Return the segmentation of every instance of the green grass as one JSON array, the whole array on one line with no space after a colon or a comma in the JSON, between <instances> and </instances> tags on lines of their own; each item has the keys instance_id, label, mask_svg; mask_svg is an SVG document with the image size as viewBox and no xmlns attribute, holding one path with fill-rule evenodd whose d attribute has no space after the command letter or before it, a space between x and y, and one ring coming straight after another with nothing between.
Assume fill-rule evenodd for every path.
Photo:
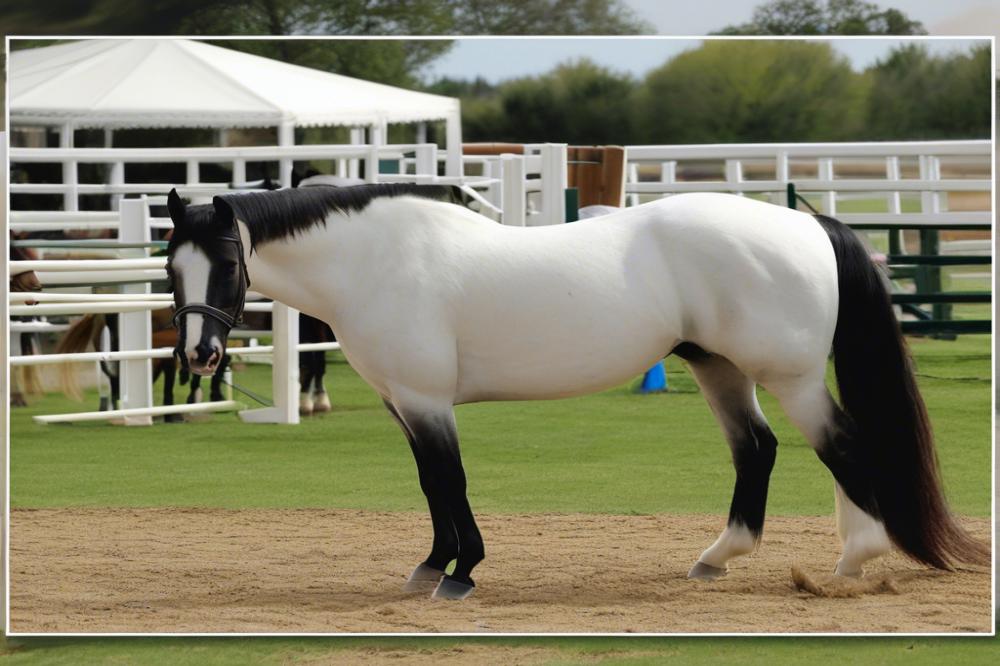
<instances>
[{"instance_id":1,"label":"green grass","mask_svg":"<svg viewBox=\"0 0 1000 666\"><path fill-rule=\"evenodd\" d=\"M548 652L541 663L550 665L589 664L640 666L666 664L700 665L731 664L770 666L774 664L874 664L908 666L948 664L994 664L1000 656L1000 643L995 639L913 639L909 638L847 639L770 638L754 639L655 638L526 638L502 639L478 638L450 639L429 637L424 639L402 638L365 639L359 638L147 639L17 639L8 641L2 653L5 663L62 666L84 664L169 664L173 666L321 663L357 663L382 651L384 659L395 657L400 664L407 663L403 655L434 651L453 652L458 644L503 650L512 664L522 648L528 657L531 650L543 649Z\"/></svg>"},{"instance_id":2,"label":"green grass","mask_svg":"<svg viewBox=\"0 0 1000 666\"><path fill-rule=\"evenodd\" d=\"M92 409L97 397L89 394L83 406L51 394L11 415L11 500L14 507L113 506L316 507L425 511L409 449L375 394L337 357L327 377L336 411L295 426L245 425L233 415L216 415L204 422L136 429L102 424L36 425L30 415ZM477 404L457 408L472 504L479 512L727 513L734 475L719 429L681 362L671 357L667 367L674 393L640 396L623 387L588 397L561 401ZM915 340L912 344L920 373L920 383L934 424L945 482L957 512L984 517L990 513L990 337L968 335L956 341ZM789 425L772 397L762 392L761 402L781 443L770 490L769 513L821 515L832 513L831 477L797 431ZM270 368L257 366L237 375L237 382L267 394Z\"/></svg>"}]
</instances>

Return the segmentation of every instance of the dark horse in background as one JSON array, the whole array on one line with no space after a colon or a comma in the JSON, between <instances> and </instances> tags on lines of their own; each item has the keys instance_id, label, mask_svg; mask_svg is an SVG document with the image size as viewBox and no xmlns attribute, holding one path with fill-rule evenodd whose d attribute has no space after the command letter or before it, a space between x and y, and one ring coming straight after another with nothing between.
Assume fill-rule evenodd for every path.
<instances>
[{"instance_id":1,"label":"dark horse in background","mask_svg":"<svg viewBox=\"0 0 1000 666\"><path fill-rule=\"evenodd\" d=\"M62 354L82 352L92 345L94 349L100 349L103 330L109 329L110 351L118 351L118 314L87 314L74 323L58 343L55 353ZM176 347L178 334L172 325L173 308L162 308L151 312L153 348ZM178 372L178 365L175 357L152 359L154 384L161 375L164 379L163 394L163 405L174 405L173 393ZM120 381L118 363L101 361L100 366L103 373L108 378L111 389L109 409L118 409L120 399ZM61 388L66 395L78 399L82 397L76 379L74 364L66 363L61 366ZM217 401L225 400L221 388L224 374L229 364L229 355L224 355L211 381L210 400ZM180 384L185 385L190 378L190 388L186 403L193 404L200 401L200 376L191 374L181 368L180 373ZM183 422L183 414L169 414L164 417L166 422Z\"/></svg>"}]
</instances>

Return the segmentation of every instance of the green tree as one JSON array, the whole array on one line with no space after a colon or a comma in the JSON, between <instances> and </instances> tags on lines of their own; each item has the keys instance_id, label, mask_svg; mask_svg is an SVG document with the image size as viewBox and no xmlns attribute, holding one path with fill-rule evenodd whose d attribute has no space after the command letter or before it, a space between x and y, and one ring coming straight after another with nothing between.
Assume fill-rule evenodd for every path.
<instances>
[{"instance_id":1,"label":"green tree","mask_svg":"<svg viewBox=\"0 0 1000 666\"><path fill-rule=\"evenodd\" d=\"M864 78L853 72L845 59L837 55L828 43L785 41L707 41L699 48L682 53L648 75L636 95L637 125L645 143L707 143L840 140L854 137L863 115L865 89Z\"/></svg>"},{"instance_id":2,"label":"green tree","mask_svg":"<svg viewBox=\"0 0 1000 666\"><path fill-rule=\"evenodd\" d=\"M487 140L492 141L530 142L554 141L581 144L610 144L627 142L630 138L632 113L629 102L636 83L631 79L584 59L560 65L550 72L539 77L522 78L502 83L493 90L481 85L476 94L468 94L472 86L465 84L466 94L462 96L464 137L471 141ZM451 81L434 86L434 91L459 90L463 87Z\"/></svg>"},{"instance_id":3,"label":"green tree","mask_svg":"<svg viewBox=\"0 0 1000 666\"><path fill-rule=\"evenodd\" d=\"M160 0L141 2L130 0L49 0L32 4L15 0L0 0L0 23L7 34L202 34L263 35L320 34L334 35L549 34L630 34L653 31L650 25L642 21L620 0Z\"/></svg>"},{"instance_id":4,"label":"green tree","mask_svg":"<svg viewBox=\"0 0 1000 666\"><path fill-rule=\"evenodd\" d=\"M926 34L922 23L908 18L903 12L892 8L883 10L877 4L860 0L828 0L825 5L816 0L772 0L756 8L749 23L725 27L716 34L731 35L901 35Z\"/></svg>"},{"instance_id":5,"label":"green tree","mask_svg":"<svg viewBox=\"0 0 1000 666\"><path fill-rule=\"evenodd\" d=\"M991 64L989 46L981 46L968 53L957 53L946 56L931 56L922 45L908 45L893 51L888 58L879 62L868 71L873 81L867 105L867 138L882 140L903 139L988 138L990 134Z\"/></svg>"}]
</instances>

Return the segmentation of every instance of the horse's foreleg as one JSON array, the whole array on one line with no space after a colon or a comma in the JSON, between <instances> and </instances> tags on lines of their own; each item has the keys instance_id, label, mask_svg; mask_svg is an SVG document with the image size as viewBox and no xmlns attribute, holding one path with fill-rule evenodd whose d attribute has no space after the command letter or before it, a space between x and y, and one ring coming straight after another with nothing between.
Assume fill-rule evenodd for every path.
<instances>
[{"instance_id":1,"label":"horse's foreleg","mask_svg":"<svg viewBox=\"0 0 1000 666\"><path fill-rule=\"evenodd\" d=\"M384 400L385 405L407 438L416 461L421 488L425 495L431 516L434 535L430 556L411 573L404 587L405 591L421 591L432 592L438 585L445 574L445 568L458 556L459 546L458 537L446 502L437 492L412 432L389 401Z\"/></svg>"},{"instance_id":2,"label":"horse's foreleg","mask_svg":"<svg viewBox=\"0 0 1000 666\"><path fill-rule=\"evenodd\" d=\"M200 384L201 376L193 373L191 375L189 394L187 400L187 404L195 404L200 402L201 396Z\"/></svg>"},{"instance_id":3,"label":"horse's foreleg","mask_svg":"<svg viewBox=\"0 0 1000 666\"><path fill-rule=\"evenodd\" d=\"M212 377L210 387L210 401L221 401L225 399L221 388L224 375L230 363L230 357L224 353L215 372Z\"/></svg>"},{"instance_id":4,"label":"horse's foreleg","mask_svg":"<svg viewBox=\"0 0 1000 666\"><path fill-rule=\"evenodd\" d=\"M162 360L161 367L164 379L163 394L163 405L174 405L173 395L176 373L176 361L172 358ZM164 418L165 423L174 423L183 422L183 416L180 414L167 414Z\"/></svg>"},{"instance_id":5,"label":"horse's foreleg","mask_svg":"<svg viewBox=\"0 0 1000 666\"><path fill-rule=\"evenodd\" d=\"M397 406L397 411L412 436L414 452L421 481L435 524L435 545L432 549L432 555L423 564L433 569L443 568L454 554L452 536L457 537L457 554L455 568L451 574L443 576L434 592L434 598L453 599L464 599L473 592L475 584L471 576L472 569L484 558L483 542L466 494L466 479L461 460L456 427L451 409L434 413L408 409L404 406ZM450 518L452 533L445 522L445 514Z\"/></svg>"},{"instance_id":6,"label":"horse's foreleg","mask_svg":"<svg viewBox=\"0 0 1000 666\"><path fill-rule=\"evenodd\" d=\"M688 574L689 578L714 579L726 572L727 561L734 557L752 552L759 541L763 527L769 480L776 456L777 440L769 427L756 399L755 384L727 359L691 346L678 353L687 360L711 408L722 428L731 449L736 479L727 525L715 543L703 552Z\"/></svg>"}]
</instances>

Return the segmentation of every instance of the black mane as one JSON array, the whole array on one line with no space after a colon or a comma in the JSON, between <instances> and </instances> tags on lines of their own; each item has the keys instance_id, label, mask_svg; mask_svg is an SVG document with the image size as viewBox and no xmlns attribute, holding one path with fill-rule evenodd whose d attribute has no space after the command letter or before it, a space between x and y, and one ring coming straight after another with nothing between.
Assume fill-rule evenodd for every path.
<instances>
[{"instance_id":1,"label":"black mane","mask_svg":"<svg viewBox=\"0 0 1000 666\"><path fill-rule=\"evenodd\" d=\"M221 199L232 208L235 218L245 223L249 231L252 248L262 242L293 236L314 226L323 224L332 212L347 214L353 211L363 211L374 199L410 195L452 203L463 203L466 194L454 186L403 184L365 184L348 187L318 186L262 192L221 195Z\"/></svg>"}]
</instances>

